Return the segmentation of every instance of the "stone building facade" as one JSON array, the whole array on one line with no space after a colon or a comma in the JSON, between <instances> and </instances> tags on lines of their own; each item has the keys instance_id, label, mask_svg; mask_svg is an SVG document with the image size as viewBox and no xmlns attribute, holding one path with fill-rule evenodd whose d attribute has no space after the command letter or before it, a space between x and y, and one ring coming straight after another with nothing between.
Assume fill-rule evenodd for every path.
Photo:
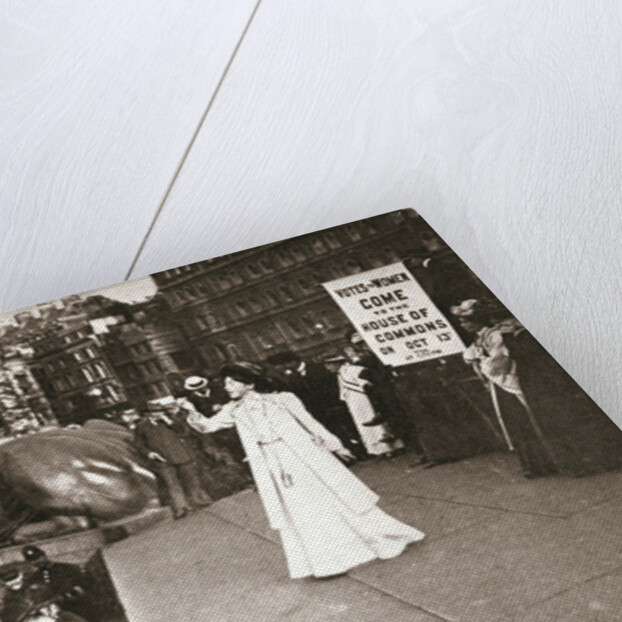
<instances>
[{"instance_id":1,"label":"stone building facade","mask_svg":"<svg viewBox=\"0 0 622 622\"><path fill-rule=\"evenodd\" d=\"M430 229L413 211L403 210L241 252L169 270L153 275L161 295L165 298L193 350L199 355L206 373L215 374L226 361L243 359L261 361L277 351L294 350L304 357L325 360L339 353L349 321L327 294L321 283L399 261L421 252L420 232Z\"/></svg>"},{"instance_id":2,"label":"stone building facade","mask_svg":"<svg viewBox=\"0 0 622 622\"><path fill-rule=\"evenodd\" d=\"M5 352L0 365L0 435L9 436L28 432L56 422L53 412L43 390L36 380L30 369L27 356L17 350Z\"/></svg>"},{"instance_id":3,"label":"stone building facade","mask_svg":"<svg viewBox=\"0 0 622 622\"><path fill-rule=\"evenodd\" d=\"M147 337L136 324L122 316L111 316L92 319L85 315L81 318L75 318L65 326L57 326L48 330L33 344L34 354L31 365L33 373L45 392L61 424L80 423L88 418L99 417L132 407L141 408L146 401L170 395L163 368Z\"/></svg>"}]
</instances>

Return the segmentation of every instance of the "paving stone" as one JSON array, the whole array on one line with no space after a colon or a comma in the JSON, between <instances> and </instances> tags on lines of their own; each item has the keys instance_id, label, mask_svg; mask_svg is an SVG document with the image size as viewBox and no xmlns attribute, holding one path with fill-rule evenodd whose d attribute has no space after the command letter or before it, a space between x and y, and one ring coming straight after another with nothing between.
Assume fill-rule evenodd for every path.
<instances>
[{"instance_id":1,"label":"paving stone","mask_svg":"<svg viewBox=\"0 0 622 622\"><path fill-rule=\"evenodd\" d=\"M278 533L270 528L261 500L257 492L253 490L246 490L227 498L222 499L210 506L209 511L215 515L238 526L243 529L276 543L280 542Z\"/></svg>"},{"instance_id":2,"label":"paving stone","mask_svg":"<svg viewBox=\"0 0 622 622\"><path fill-rule=\"evenodd\" d=\"M508 452L487 455L426 469L421 466L411 466L414 459L407 454L393 461L376 461L357 465L354 470L372 488L387 498L411 494L418 497L449 500L469 504L515 511L553 516L568 516L622 495L622 470L583 478L554 477L527 479L521 474L516 457Z\"/></svg>"},{"instance_id":3,"label":"paving stone","mask_svg":"<svg viewBox=\"0 0 622 622\"><path fill-rule=\"evenodd\" d=\"M575 584L614 570L622 565L622 542L613 548L607 538L596 532L586 530L563 519L508 513L503 517L415 545L399 558L369 565L351 571L351 575L362 581L448 619L464 622L499 622L506 619L518 609L547 598Z\"/></svg>"},{"instance_id":4,"label":"paving stone","mask_svg":"<svg viewBox=\"0 0 622 622\"><path fill-rule=\"evenodd\" d=\"M261 620L267 622L378 622L384 620L399 622L440 622L438 618L346 576L328 580L307 579L294 581L289 578L280 547L219 518L204 510L183 520L162 524L144 533L114 545L105 551L105 559L116 588L131 622L168 622L172 620L238 622Z\"/></svg>"},{"instance_id":5,"label":"paving stone","mask_svg":"<svg viewBox=\"0 0 622 622\"><path fill-rule=\"evenodd\" d=\"M595 579L574 587L559 595L537 604L519 613L513 618L512 622L620 622L622 618L622 572L618 572Z\"/></svg>"}]
</instances>

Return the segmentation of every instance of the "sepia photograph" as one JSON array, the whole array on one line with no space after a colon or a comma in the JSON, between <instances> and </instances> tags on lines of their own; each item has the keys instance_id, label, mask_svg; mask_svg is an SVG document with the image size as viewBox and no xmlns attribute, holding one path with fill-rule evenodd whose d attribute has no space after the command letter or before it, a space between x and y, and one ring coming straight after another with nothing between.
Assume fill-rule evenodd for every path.
<instances>
[{"instance_id":1,"label":"sepia photograph","mask_svg":"<svg viewBox=\"0 0 622 622\"><path fill-rule=\"evenodd\" d=\"M592 621L613 621L621 615L622 432L415 210L404 209L188 265L0 315L0 617L3 622L162 622L179 621L406 622L566 622L577 606L593 612Z\"/></svg>"}]
</instances>

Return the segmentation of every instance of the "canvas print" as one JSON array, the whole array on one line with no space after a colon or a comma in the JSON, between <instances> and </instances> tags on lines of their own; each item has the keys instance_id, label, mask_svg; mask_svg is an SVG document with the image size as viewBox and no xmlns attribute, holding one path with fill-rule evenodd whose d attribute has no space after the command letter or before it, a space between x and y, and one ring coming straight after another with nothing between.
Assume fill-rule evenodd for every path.
<instances>
[{"instance_id":1,"label":"canvas print","mask_svg":"<svg viewBox=\"0 0 622 622\"><path fill-rule=\"evenodd\" d=\"M622 568L621 498L622 432L414 210L399 210L349 224L172 269L139 279L0 315L0 614L2 621L151 622L222 620L358 621L619 621Z\"/></svg>"}]
</instances>

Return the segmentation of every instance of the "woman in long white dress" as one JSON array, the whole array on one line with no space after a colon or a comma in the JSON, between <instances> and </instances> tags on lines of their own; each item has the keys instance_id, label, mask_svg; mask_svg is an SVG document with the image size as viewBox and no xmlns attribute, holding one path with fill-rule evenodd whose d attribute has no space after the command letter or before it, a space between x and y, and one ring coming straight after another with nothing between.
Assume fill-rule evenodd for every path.
<instances>
[{"instance_id":1,"label":"woman in long white dress","mask_svg":"<svg viewBox=\"0 0 622 622\"><path fill-rule=\"evenodd\" d=\"M291 393L263 393L259 391L264 380L262 368L250 363L239 363L226 366L221 372L232 400L216 415L208 419L195 412L188 419L188 423L203 434L235 426L245 449L257 488L272 528L279 531L291 578L324 577L342 574L355 566L377 559L386 559L399 556L409 544L425 538L422 532L393 518L377 507L378 496L357 478L334 454L346 460L354 458L337 437L330 433L308 413L299 399Z\"/></svg>"},{"instance_id":2,"label":"woman in long white dress","mask_svg":"<svg viewBox=\"0 0 622 622\"><path fill-rule=\"evenodd\" d=\"M374 456L387 455L391 456L396 450L403 449L404 445L402 441L392 436L383 424L370 426L366 425L379 416L366 392L366 388L371 382L361 375L367 369L359 364L359 360L352 347L345 347L344 352L346 360L341 366L338 372L338 382L340 399L344 401L355 424L367 453Z\"/></svg>"}]
</instances>

